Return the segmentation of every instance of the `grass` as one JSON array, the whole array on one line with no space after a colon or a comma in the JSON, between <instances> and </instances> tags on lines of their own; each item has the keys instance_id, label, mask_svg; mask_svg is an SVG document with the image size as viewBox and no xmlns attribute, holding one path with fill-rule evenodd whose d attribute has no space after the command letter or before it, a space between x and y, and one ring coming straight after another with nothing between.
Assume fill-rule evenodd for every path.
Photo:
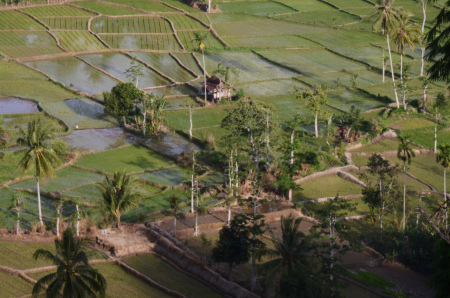
<instances>
[{"instance_id":1,"label":"grass","mask_svg":"<svg viewBox=\"0 0 450 298\"><path fill-rule=\"evenodd\" d=\"M122 15L130 15L141 14L140 12L133 10L106 4L102 3L87 1L78 1L70 4L80 7L105 15L111 15L115 16Z\"/></svg>"},{"instance_id":2,"label":"grass","mask_svg":"<svg viewBox=\"0 0 450 298\"><path fill-rule=\"evenodd\" d=\"M0 286L0 290L4 296L11 297L18 297L28 295L32 292L33 285L27 282L18 276L16 275L9 274L5 272L1 271L0 274L0 279L2 282Z\"/></svg>"},{"instance_id":3,"label":"grass","mask_svg":"<svg viewBox=\"0 0 450 298\"><path fill-rule=\"evenodd\" d=\"M53 265L49 261L42 259L34 260L32 257L34 253L37 249L46 249L50 251L54 252L54 245L50 244L23 242L14 242L0 241L0 264L14 269L21 270Z\"/></svg>"},{"instance_id":4,"label":"grass","mask_svg":"<svg viewBox=\"0 0 450 298\"><path fill-rule=\"evenodd\" d=\"M357 273L348 272L348 276L353 279L360 282L370 286L378 287L383 289L387 287L390 288L395 287L395 284L392 283L372 273L361 270L358 270Z\"/></svg>"},{"instance_id":5,"label":"grass","mask_svg":"<svg viewBox=\"0 0 450 298\"><path fill-rule=\"evenodd\" d=\"M352 199L348 201L355 205L352 207L356 209L355 210L346 212L346 216L364 215L368 215L369 213L369 209L367 205L360 199ZM325 203L312 203L310 204L306 204L304 205L304 209L306 209L313 217L318 211L322 210Z\"/></svg>"},{"instance_id":6,"label":"grass","mask_svg":"<svg viewBox=\"0 0 450 298\"><path fill-rule=\"evenodd\" d=\"M305 12L289 14L284 14L279 16L275 16L275 19L301 23L304 24L308 24L326 26L340 26L351 23L359 22L361 19L360 17L341 11L335 10L331 10L319 15L316 11L310 12Z\"/></svg>"},{"instance_id":7,"label":"grass","mask_svg":"<svg viewBox=\"0 0 450 298\"><path fill-rule=\"evenodd\" d=\"M117 17L113 18L103 17L99 17L94 19L91 26L93 32L98 33L173 33L172 27L168 21L162 18L158 17L147 17L139 16L137 17Z\"/></svg>"},{"instance_id":8,"label":"grass","mask_svg":"<svg viewBox=\"0 0 450 298\"><path fill-rule=\"evenodd\" d=\"M98 174L85 171L70 167L67 167L57 172L55 177L53 180L41 181L40 186L41 191L46 192L54 192L56 191L61 192L67 189L92 182L99 181L103 181L103 176ZM32 179L24 181L11 185L12 188L20 188L27 189L36 190L36 179Z\"/></svg>"},{"instance_id":9,"label":"grass","mask_svg":"<svg viewBox=\"0 0 450 298\"><path fill-rule=\"evenodd\" d=\"M9 10L11 11L0 11L0 30L46 30L46 28L28 16L22 13L15 11Z\"/></svg>"},{"instance_id":10,"label":"grass","mask_svg":"<svg viewBox=\"0 0 450 298\"><path fill-rule=\"evenodd\" d=\"M4 122L3 126L10 140L10 143L16 143L16 137L18 136L19 130L18 128L26 129L28 122L34 120L38 120L40 119L42 123L48 123L55 127L56 133L65 131L65 127L59 123L56 119L47 116L42 112L38 113L20 114L11 114L7 116L8 120Z\"/></svg>"},{"instance_id":11,"label":"grass","mask_svg":"<svg viewBox=\"0 0 450 298\"><path fill-rule=\"evenodd\" d=\"M25 8L22 10L36 17L57 16L93 16L95 15L86 11L68 6L62 5L53 5L49 6L42 6L29 8Z\"/></svg>"},{"instance_id":12,"label":"grass","mask_svg":"<svg viewBox=\"0 0 450 298\"><path fill-rule=\"evenodd\" d=\"M106 35L104 34L100 34L101 39L106 43L113 48L119 49L130 50L146 50L169 51L174 51L181 50L180 46L175 38L174 34L159 35L151 34L125 35L121 34L121 35L110 34Z\"/></svg>"},{"instance_id":13,"label":"grass","mask_svg":"<svg viewBox=\"0 0 450 298\"><path fill-rule=\"evenodd\" d=\"M151 254L146 254L125 259L124 262L145 275L162 285L168 287L189 297L222 297L220 295L202 283L175 268L155 255Z\"/></svg>"},{"instance_id":14,"label":"grass","mask_svg":"<svg viewBox=\"0 0 450 298\"><path fill-rule=\"evenodd\" d=\"M64 52L57 46L56 42L49 33L42 31L35 31L31 32L23 31L0 31L0 53L10 58L19 58L57 54Z\"/></svg>"},{"instance_id":15,"label":"grass","mask_svg":"<svg viewBox=\"0 0 450 298\"><path fill-rule=\"evenodd\" d=\"M291 95L295 93L296 89L306 89L308 86L304 84L297 80L291 79L284 80L275 80L259 82L251 83L245 83L234 86L236 90L243 89L246 96L250 96L252 98L272 97L279 95Z\"/></svg>"},{"instance_id":16,"label":"grass","mask_svg":"<svg viewBox=\"0 0 450 298\"><path fill-rule=\"evenodd\" d=\"M13 179L19 176L20 172L15 168L23 156L15 154L12 152L6 152L4 155L3 159L1 159L0 166L0 183L2 183ZM33 171L28 172L31 174L32 172Z\"/></svg>"},{"instance_id":17,"label":"grass","mask_svg":"<svg viewBox=\"0 0 450 298\"><path fill-rule=\"evenodd\" d=\"M223 3L219 4L220 10L226 13L242 13L256 15L265 15L282 14L296 12L294 9L276 2L268 1L250 1L246 2L241 2Z\"/></svg>"},{"instance_id":18,"label":"grass","mask_svg":"<svg viewBox=\"0 0 450 298\"><path fill-rule=\"evenodd\" d=\"M273 35L269 36L247 37L229 37L223 38L229 45L233 47L246 48L312 48L319 47L319 45L315 43L301 37L294 35Z\"/></svg>"},{"instance_id":19,"label":"grass","mask_svg":"<svg viewBox=\"0 0 450 298\"><path fill-rule=\"evenodd\" d=\"M136 177L149 181L156 184L168 187L173 187L178 185L182 183L187 180L190 176L190 171L191 170L179 167L172 168L158 171L151 172L147 172L142 174L137 174Z\"/></svg>"},{"instance_id":20,"label":"grass","mask_svg":"<svg viewBox=\"0 0 450 298\"><path fill-rule=\"evenodd\" d=\"M428 127L433 127L434 129L434 122L427 119L421 118L415 118L411 119L399 120L392 123L391 124L402 126L404 128L401 130L405 130L405 133L408 133L407 130L414 129L420 129Z\"/></svg>"},{"instance_id":21,"label":"grass","mask_svg":"<svg viewBox=\"0 0 450 298\"><path fill-rule=\"evenodd\" d=\"M408 172L412 174L416 177L436 187L439 191L443 191L443 174L444 168L440 164L436 163L436 159L434 155L421 155L413 158L409 168ZM398 163L398 159L395 157L388 157L387 160L394 163ZM448 180L446 185L450 185ZM449 176L447 175L447 181Z\"/></svg>"},{"instance_id":22,"label":"grass","mask_svg":"<svg viewBox=\"0 0 450 298\"><path fill-rule=\"evenodd\" d=\"M76 165L113 174L116 171L120 171L125 170L129 173L153 169L157 169L169 166L173 164L173 162L159 155L152 151L140 146L131 146L123 148L90 155L85 155Z\"/></svg>"},{"instance_id":23,"label":"grass","mask_svg":"<svg viewBox=\"0 0 450 298\"><path fill-rule=\"evenodd\" d=\"M333 197L337 195L337 194L342 195L360 194L362 190L360 186L345 180L337 176L333 175L331 176L327 176L307 181L300 184L302 190L298 190L294 192L294 196L296 200L300 202L306 200L318 198L329 197Z\"/></svg>"},{"instance_id":24,"label":"grass","mask_svg":"<svg viewBox=\"0 0 450 298\"><path fill-rule=\"evenodd\" d=\"M398 141L388 139L384 139L382 140L372 144L368 144L361 147L357 149L351 150L351 152L375 152L380 153L386 151L395 151L398 149L399 143ZM413 147L416 148L418 147Z\"/></svg>"}]
</instances>

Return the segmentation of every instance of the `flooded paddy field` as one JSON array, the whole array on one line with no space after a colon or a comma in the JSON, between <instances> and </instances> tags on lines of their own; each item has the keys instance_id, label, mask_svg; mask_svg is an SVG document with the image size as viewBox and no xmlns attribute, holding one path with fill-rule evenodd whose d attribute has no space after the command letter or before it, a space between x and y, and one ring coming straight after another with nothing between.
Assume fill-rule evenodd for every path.
<instances>
[{"instance_id":1,"label":"flooded paddy field","mask_svg":"<svg viewBox=\"0 0 450 298\"><path fill-rule=\"evenodd\" d=\"M3 97L5 98L0 98L0 115L11 114L34 113L38 113L39 111L37 104L35 102L18 98L12 97Z\"/></svg>"}]
</instances>

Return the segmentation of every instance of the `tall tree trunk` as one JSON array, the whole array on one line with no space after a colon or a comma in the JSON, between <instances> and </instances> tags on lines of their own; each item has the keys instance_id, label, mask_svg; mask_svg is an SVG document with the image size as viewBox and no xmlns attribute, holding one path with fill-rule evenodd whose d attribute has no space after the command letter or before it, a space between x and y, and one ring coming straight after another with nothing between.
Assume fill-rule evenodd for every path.
<instances>
[{"instance_id":1,"label":"tall tree trunk","mask_svg":"<svg viewBox=\"0 0 450 298\"><path fill-rule=\"evenodd\" d=\"M256 287L256 281L257 277L256 272L256 245L255 243L256 239L256 235L257 234L253 233L252 254L252 273L251 286L251 290L253 293Z\"/></svg>"},{"instance_id":2,"label":"tall tree trunk","mask_svg":"<svg viewBox=\"0 0 450 298\"><path fill-rule=\"evenodd\" d=\"M402 49L400 55L401 55L400 60L400 69L401 91L401 97L403 105L404 110L406 110L406 101L404 92L403 77L403 56Z\"/></svg>"},{"instance_id":3,"label":"tall tree trunk","mask_svg":"<svg viewBox=\"0 0 450 298\"><path fill-rule=\"evenodd\" d=\"M422 5L423 17L421 30L423 36L424 32L424 31L426 19L426 13L427 1L429 0L422 0ZM424 60L425 48L423 44L421 47L421 65L420 76L423 76L424 68Z\"/></svg>"},{"instance_id":4,"label":"tall tree trunk","mask_svg":"<svg viewBox=\"0 0 450 298\"><path fill-rule=\"evenodd\" d=\"M176 217L174 214L174 236L176 239Z\"/></svg>"},{"instance_id":5,"label":"tall tree trunk","mask_svg":"<svg viewBox=\"0 0 450 298\"><path fill-rule=\"evenodd\" d=\"M191 180L191 213L194 213L194 182L195 164L195 155L193 155L192 169Z\"/></svg>"},{"instance_id":6,"label":"tall tree trunk","mask_svg":"<svg viewBox=\"0 0 450 298\"><path fill-rule=\"evenodd\" d=\"M195 214L195 225L194 232L194 236L197 236L198 234L198 209L197 212Z\"/></svg>"},{"instance_id":7,"label":"tall tree trunk","mask_svg":"<svg viewBox=\"0 0 450 298\"><path fill-rule=\"evenodd\" d=\"M123 118L123 122L125 127L127 123L126 124L126 119L124 115Z\"/></svg>"},{"instance_id":8,"label":"tall tree trunk","mask_svg":"<svg viewBox=\"0 0 450 298\"><path fill-rule=\"evenodd\" d=\"M403 188L403 234L405 234L406 218L406 183L405 177L406 169L406 161L404 161L403 174L404 185Z\"/></svg>"},{"instance_id":9,"label":"tall tree trunk","mask_svg":"<svg viewBox=\"0 0 450 298\"><path fill-rule=\"evenodd\" d=\"M428 87L428 85L424 85L423 88L423 106L422 108L425 112L426 106L426 91Z\"/></svg>"},{"instance_id":10,"label":"tall tree trunk","mask_svg":"<svg viewBox=\"0 0 450 298\"><path fill-rule=\"evenodd\" d=\"M437 151L437 121L438 117L436 112L435 126L434 133L434 153L438 152Z\"/></svg>"},{"instance_id":11,"label":"tall tree trunk","mask_svg":"<svg viewBox=\"0 0 450 298\"><path fill-rule=\"evenodd\" d=\"M206 86L207 88L206 81L206 68L205 64L204 51L202 50L203 63L204 73L204 84L205 100L205 107L207 104L207 90Z\"/></svg>"},{"instance_id":12,"label":"tall tree trunk","mask_svg":"<svg viewBox=\"0 0 450 298\"><path fill-rule=\"evenodd\" d=\"M42 217L41 205L40 188L39 180L39 176L36 176L37 183L37 187L38 203L38 212L39 220L41 228L42 230L44 227L44 225Z\"/></svg>"},{"instance_id":13,"label":"tall tree trunk","mask_svg":"<svg viewBox=\"0 0 450 298\"><path fill-rule=\"evenodd\" d=\"M17 218L16 229L16 234L19 235L20 233L20 212L21 208L20 207L20 203L19 203L17 211L17 216L18 220Z\"/></svg>"},{"instance_id":14,"label":"tall tree trunk","mask_svg":"<svg viewBox=\"0 0 450 298\"><path fill-rule=\"evenodd\" d=\"M386 62L384 54L384 50L383 49L382 64L382 81L384 84L385 80L385 74L386 66Z\"/></svg>"},{"instance_id":15,"label":"tall tree trunk","mask_svg":"<svg viewBox=\"0 0 450 298\"><path fill-rule=\"evenodd\" d=\"M227 225L230 226L231 218L231 202L228 206L228 214Z\"/></svg>"},{"instance_id":16,"label":"tall tree trunk","mask_svg":"<svg viewBox=\"0 0 450 298\"><path fill-rule=\"evenodd\" d=\"M121 224L121 216L120 211L117 211L116 218L117 216L117 229L119 229Z\"/></svg>"},{"instance_id":17,"label":"tall tree trunk","mask_svg":"<svg viewBox=\"0 0 450 298\"><path fill-rule=\"evenodd\" d=\"M269 129L269 114L267 114L266 117L266 130L267 128L266 137L266 173L270 172L269 171L270 166L269 157L269 143L270 145L269 134L270 130Z\"/></svg>"},{"instance_id":18,"label":"tall tree trunk","mask_svg":"<svg viewBox=\"0 0 450 298\"><path fill-rule=\"evenodd\" d=\"M79 207L77 203L76 207L77 217L76 231L76 235L79 236L79 226L80 220Z\"/></svg>"},{"instance_id":19,"label":"tall tree trunk","mask_svg":"<svg viewBox=\"0 0 450 298\"><path fill-rule=\"evenodd\" d=\"M144 109L143 118L143 126L142 124L143 130L143 134L145 137L146 129L146 121L147 111L148 110Z\"/></svg>"},{"instance_id":20,"label":"tall tree trunk","mask_svg":"<svg viewBox=\"0 0 450 298\"><path fill-rule=\"evenodd\" d=\"M447 205L446 188L446 168L444 168L444 199L445 217L445 234L448 235L448 218Z\"/></svg>"},{"instance_id":21,"label":"tall tree trunk","mask_svg":"<svg viewBox=\"0 0 450 298\"><path fill-rule=\"evenodd\" d=\"M393 85L395 98L396 102L397 108L399 108L399 103L397 91L395 81L395 74L394 74L392 58L390 46L389 35L390 34L386 33L387 43L389 56L391 72Z\"/></svg>"},{"instance_id":22,"label":"tall tree trunk","mask_svg":"<svg viewBox=\"0 0 450 298\"><path fill-rule=\"evenodd\" d=\"M189 140L192 140L192 130L193 126L192 117L192 108L193 107L189 106L189 118L190 122L189 133Z\"/></svg>"},{"instance_id":23,"label":"tall tree trunk","mask_svg":"<svg viewBox=\"0 0 450 298\"><path fill-rule=\"evenodd\" d=\"M61 236L60 235L60 203L57 208L57 216L56 229L57 237Z\"/></svg>"},{"instance_id":24,"label":"tall tree trunk","mask_svg":"<svg viewBox=\"0 0 450 298\"><path fill-rule=\"evenodd\" d=\"M316 112L314 116L315 116L315 138L318 138L318 115Z\"/></svg>"},{"instance_id":25,"label":"tall tree trunk","mask_svg":"<svg viewBox=\"0 0 450 298\"><path fill-rule=\"evenodd\" d=\"M211 0L209 0L208 3L208 8L207 12L210 13L211 5Z\"/></svg>"},{"instance_id":26,"label":"tall tree trunk","mask_svg":"<svg viewBox=\"0 0 450 298\"><path fill-rule=\"evenodd\" d=\"M294 150L293 146L295 130L292 130L291 134L291 138L290 142L291 146L290 160L290 164L291 180L293 177L293 170L294 154ZM288 192L288 197L289 201L292 201L293 193L293 191L291 187Z\"/></svg>"},{"instance_id":27,"label":"tall tree trunk","mask_svg":"<svg viewBox=\"0 0 450 298\"><path fill-rule=\"evenodd\" d=\"M236 160L236 167L235 178L236 176L235 181L236 179L235 187L239 187L239 183L238 172L238 163Z\"/></svg>"}]
</instances>

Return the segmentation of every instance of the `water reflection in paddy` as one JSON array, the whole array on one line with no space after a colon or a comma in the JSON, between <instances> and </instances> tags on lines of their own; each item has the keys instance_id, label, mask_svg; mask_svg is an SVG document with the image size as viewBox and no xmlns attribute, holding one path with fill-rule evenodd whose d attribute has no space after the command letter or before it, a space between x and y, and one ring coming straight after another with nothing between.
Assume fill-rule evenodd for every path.
<instances>
[{"instance_id":1,"label":"water reflection in paddy","mask_svg":"<svg viewBox=\"0 0 450 298\"><path fill-rule=\"evenodd\" d=\"M163 154L175 157L179 156L182 152L188 153L193 150L198 151L202 150L198 146L190 142L184 138L177 134L171 133L160 134L149 138L145 141L146 146L149 147L155 151L163 153Z\"/></svg>"},{"instance_id":2,"label":"water reflection in paddy","mask_svg":"<svg viewBox=\"0 0 450 298\"><path fill-rule=\"evenodd\" d=\"M35 113L39 112L38 108L36 103L31 101L25 100L18 98L10 97L6 97L4 98L0 98L0 114L7 114L30 113Z\"/></svg>"}]
</instances>

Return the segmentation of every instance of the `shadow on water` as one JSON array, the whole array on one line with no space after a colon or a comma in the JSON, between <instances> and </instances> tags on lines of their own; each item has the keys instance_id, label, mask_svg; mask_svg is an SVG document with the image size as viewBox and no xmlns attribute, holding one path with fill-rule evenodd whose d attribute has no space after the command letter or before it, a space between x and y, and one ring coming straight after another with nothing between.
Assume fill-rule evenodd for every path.
<instances>
[{"instance_id":1,"label":"shadow on water","mask_svg":"<svg viewBox=\"0 0 450 298\"><path fill-rule=\"evenodd\" d=\"M4 98L0 98L0 114L8 114L31 113L38 113L39 111L36 103L34 102L18 98L10 97L6 97Z\"/></svg>"},{"instance_id":2,"label":"shadow on water","mask_svg":"<svg viewBox=\"0 0 450 298\"><path fill-rule=\"evenodd\" d=\"M163 153L165 155L170 156L174 158L178 157L182 152L188 153L193 150L197 151L201 151L200 147L190 142L186 139L177 134L171 133L162 133L155 136L150 137L144 141L146 146L154 150L154 151Z\"/></svg>"}]
</instances>

